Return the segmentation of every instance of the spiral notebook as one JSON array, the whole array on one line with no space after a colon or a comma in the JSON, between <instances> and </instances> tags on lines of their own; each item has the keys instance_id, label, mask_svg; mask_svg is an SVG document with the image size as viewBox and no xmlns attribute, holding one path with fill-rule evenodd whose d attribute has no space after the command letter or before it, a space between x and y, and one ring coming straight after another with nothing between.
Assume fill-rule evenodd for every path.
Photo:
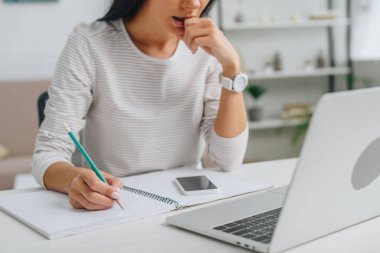
<instances>
[{"instance_id":1,"label":"spiral notebook","mask_svg":"<svg viewBox=\"0 0 380 253\"><path fill-rule=\"evenodd\" d=\"M270 188L272 185L267 183L255 180L247 180L233 176L229 173L187 168L180 168L171 170L155 172L123 178L124 186L121 192L121 198L127 211L121 210L119 206L115 205L111 209L99 211L89 211L72 208L69 203L67 195L51 191L43 190L38 190L31 192L19 194L0 199L0 208L9 214L40 233L50 239L54 239L94 230L134 220L148 217L168 212L188 206L209 202L242 194ZM197 176L199 175L205 175L221 189L221 193L198 196L182 196L174 181L175 177L192 176Z\"/></svg>"}]
</instances>

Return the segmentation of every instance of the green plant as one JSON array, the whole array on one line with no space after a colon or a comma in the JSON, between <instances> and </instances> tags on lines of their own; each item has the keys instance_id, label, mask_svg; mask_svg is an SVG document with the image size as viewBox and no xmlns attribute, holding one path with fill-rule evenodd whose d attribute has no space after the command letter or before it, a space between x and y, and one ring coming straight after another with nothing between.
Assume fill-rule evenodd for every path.
<instances>
[{"instance_id":1,"label":"green plant","mask_svg":"<svg viewBox=\"0 0 380 253\"><path fill-rule=\"evenodd\" d=\"M251 84L246 88L246 92L252 96L253 98L257 100L258 99L266 92L266 89L259 85Z\"/></svg>"},{"instance_id":2,"label":"green plant","mask_svg":"<svg viewBox=\"0 0 380 253\"><path fill-rule=\"evenodd\" d=\"M366 77L361 76L357 76L352 73L351 72L348 76L347 74L347 82L350 83L355 86L361 85L365 88L373 87L374 81ZM353 86L352 88L354 88Z\"/></svg>"},{"instance_id":3,"label":"green plant","mask_svg":"<svg viewBox=\"0 0 380 253\"><path fill-rule=\"evenodd\" d=\"M249 107L247 111L248 113L248 117L250 121L257 121L261 120L262 116L262 108L257 102L260 97L264 94L266 90L261 86L253 84L250 84L246 89L246 93L251 94L249 95L253 97L253 104Z\"/></svg>"}]
</instances>

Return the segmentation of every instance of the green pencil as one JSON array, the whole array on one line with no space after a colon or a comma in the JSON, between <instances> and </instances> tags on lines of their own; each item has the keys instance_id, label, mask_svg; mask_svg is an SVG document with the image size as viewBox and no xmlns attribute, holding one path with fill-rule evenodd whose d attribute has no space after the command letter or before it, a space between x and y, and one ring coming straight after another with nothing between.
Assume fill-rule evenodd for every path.
<instances>
[{"instance_id":1,"label":"green pencil","mask_svg":"<svg viewBox=\"0 0 380 253\"><path fill-rule=\"evenodd\" d=\"M107 184L108 184L107 180L105 179L101 173L84 148L77 139L74 134L66 123L64 125L68 133L68 134L80 152L89 164L92 170L93 170L100 180ZM124 210L125 210L121 204L119 200L115 200L118 205Z\"/></svg>"}]
</instances>

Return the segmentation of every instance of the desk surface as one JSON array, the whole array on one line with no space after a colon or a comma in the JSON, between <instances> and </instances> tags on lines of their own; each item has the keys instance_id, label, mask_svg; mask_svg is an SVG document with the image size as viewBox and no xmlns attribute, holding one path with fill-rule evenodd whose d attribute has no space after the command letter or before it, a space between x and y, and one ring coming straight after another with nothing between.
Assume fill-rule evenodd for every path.
<instances>
[{"instance_id":1,"label":"desk surface","mask_svg":"<svg viewBox=\"0 0 380 253\"><path fill-rule=\"evenodd\" d=\"M0 211L0 251L9 253L30 251L42 253L47 252L61 253L74 252L137 252L141 253L148 252L177 252L209 252L227 253L238 252L250 252L244 249L174 227L165 224L165 218L176 213L190 210L198 206L187 209L127 223L112 227L56 240L48 240L36 232L15 219ZM380 236L380 218L376 218L355 226L288 251L288 253L315 252L325 252L334 253L343 252L348 253L380 252L380 245L378 241ZM296 163L295 159L251 164L247 164L237 171L233 172L236 176L257 178L273 182L276 187L289 184ZM16 194L31 190L0 191L0 197Z\"/></svg>"}]
</instances>

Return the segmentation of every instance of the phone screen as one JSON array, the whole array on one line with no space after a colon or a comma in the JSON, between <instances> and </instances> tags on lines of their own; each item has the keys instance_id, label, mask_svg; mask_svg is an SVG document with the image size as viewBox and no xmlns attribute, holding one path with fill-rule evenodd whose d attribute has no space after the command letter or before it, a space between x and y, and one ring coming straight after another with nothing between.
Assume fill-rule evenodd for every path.
<instances>
[{"instance_id":1,"label":"phone screen","mask_svg":"<svg viewBox=\"0 0 380 253\"><path fill-rule=\"evenodd\" d=\"M192 177L183 177L177 178L177 180L181 185L185 191L199 191L204 190L217 189L217 187L205 176L194 176Z\"/></svg>"}]
</instances>

